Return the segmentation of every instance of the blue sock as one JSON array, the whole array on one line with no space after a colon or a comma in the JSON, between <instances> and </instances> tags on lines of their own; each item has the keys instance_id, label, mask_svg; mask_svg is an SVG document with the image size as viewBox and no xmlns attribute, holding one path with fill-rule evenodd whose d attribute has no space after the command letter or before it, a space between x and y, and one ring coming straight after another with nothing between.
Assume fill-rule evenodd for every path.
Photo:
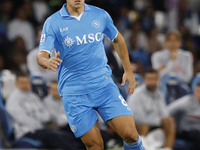
<instances>
[{"instance_id":1,"label":"blue sock","mask_svg":"<svg viewBox=\"0 0 200 150\"><path fill-rule=\"evenodd\" d=\"M142 141L140 136L138 136L138 141L137 142L129 143L128 143L124 141L124 150L145 150L144 145L143 147Z\"/></svg>"}]
</instances>

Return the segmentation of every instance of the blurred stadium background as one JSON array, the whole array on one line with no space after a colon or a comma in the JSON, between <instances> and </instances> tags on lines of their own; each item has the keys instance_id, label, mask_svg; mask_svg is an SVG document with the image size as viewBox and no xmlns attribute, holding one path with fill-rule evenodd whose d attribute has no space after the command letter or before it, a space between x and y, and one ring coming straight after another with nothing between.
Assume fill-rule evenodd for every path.
<instances>
[{"instance_id":1,"label":"blurred stadium background","mask_svg":"<svg viewBox=\"0 0 200 150\"><path fill-rule=\"evenodd\" d=\"M166 49L165 41L166 33L171 30L176 30L180 31L182 43L180 48L185 52L189 52L191 56L192 67L183 74L191 73L189 78L183 80L173 72L160 79L159 87L161 88L164 95L165 101L168 104L186 95L193 93L196 85L200 79L200 0L86 0L86 3L105 9L111 16L117 28L123 35L128 48L133 71L138 86L144 83L144 74L147 69L151 67L155 68L152 64L152 55L157 52ZM13 126L10 120L4 105L6 105L6 100L15 87L16 73L22 72L30 75L31 85L31 90L39 96L41 100L48 95L48 88L51 82L57 78L56 74L45 70L39 69L36 63L36 53L32 52L38 50L38 45L41 28L46 18L55 12L59 10L66 1L64 0L0 0L0 77L1 81L0 112L0 148L22 148L41 148L40 141L29 139L15 139L13 136ZM108 57L108 63L113 71L113 78L119 89L125 100L128 96L125 92L127 87L120 86L121 79L123 72L122 65L113 48L110 42L105 37L104 41L106 53ZM192 141L177 139L174 148L176 150L192 150ZM114 141L109 141L107 146L111 149L120 149L121 141L119 137L113 137ZM102 127L102 131L107 131L106 127ZM82 146L78 140L79 149Z\"/></svg>"}]
</instances>

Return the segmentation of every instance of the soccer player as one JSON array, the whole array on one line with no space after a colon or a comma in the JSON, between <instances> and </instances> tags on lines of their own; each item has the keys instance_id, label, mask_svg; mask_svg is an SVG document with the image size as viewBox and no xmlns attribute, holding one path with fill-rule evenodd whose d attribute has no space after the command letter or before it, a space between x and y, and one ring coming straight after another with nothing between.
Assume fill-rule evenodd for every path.
<instances>
[{"instance_id":1,"label":"soccer player","mask_svg":"<svg viewBox=\"0 0 200 150\"><path fill-rule=\"evenodd\" d=\"M67 4L64 4L62 8L47 19L44 24L40 44L40 51L37 56L39 65L45 68L55 71L58 69L58 89L62 99L71 130L72 130L76 137L80 137L88 150L103 150L103 141L97 125L97 116L96 111L99 113L108 126L121 136L124 141L124 146L125 150L144 150L141 139L137 132L132 112L123 98L120 94L118 89L111 78L111 70L107 64L107 58L104 50L103 39L103 34L107 35L120 57L125 71L122 81L123 86L127 80L129 82L128 93L132 94L135 87L135 80L132 73L126 45L122 36L115 27L111 18L108 13L101 9L84 3L84 0L67 0ZM58 54L49 60L49 56L53 48L54 46Z\"/></svg>"}]
</instances>

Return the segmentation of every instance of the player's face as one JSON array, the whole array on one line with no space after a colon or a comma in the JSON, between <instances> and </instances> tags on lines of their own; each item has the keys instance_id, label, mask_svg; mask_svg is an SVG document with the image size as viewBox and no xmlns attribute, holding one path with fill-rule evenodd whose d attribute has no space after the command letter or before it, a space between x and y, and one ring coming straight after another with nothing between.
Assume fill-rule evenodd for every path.
<instances>
[{"instance_id":1,"label":"player's face","mask_svg":"<svg viewBox=\"0 0 200 150\"><path fill-rule=\"evenodd\" d=\"M23 77L18 77L17 81L16 82L16 86L21 90L24 92L28 92L29 91L31 86L30 82L29 77L24 76L26 77L21 76Z\"/></svg>"},{"instance_id":2,"label":"player's face","mask_svg":"<svg viewBox=\"0 0 200 150\"><path fill-rule=\"evenodd\" d=\"M167 48L172 51L177 50L181 47L181 41L176 35L172 34L167 38L165 43Z\"/></svg>"},{"instance_id":3,"label":"player's face","mask_svg":"<svg viewBox=\"0 0 200 150\"><path fill-rule=\"evenodd\" d=\"M61 100L61 98L57 88L58 84L56 83L51 83L49 90L49 92L53 97L53 98L57 100Z\"/></svg>"},{"instance_id":4,"label":"player's face","mask_svg":"<svg viewBox=\"0 0 200 150\"><path fill-rule=\"evenodd\" d=\"M200 103L200 86L197 86L194 93Z\"/></svg>"},{"instance_id":5,"label":"player's face","mask_svg":"<svg viewBox=\"0 0 200 150\"><path fill-rule=\"evenodd\" d=\"M67 0L67 5L68 5L73 8L78 9L84 7L84 4L85 0Z\"/></svg>"},{"instance_id":6,"label":"player's face","mask_svg":"<svg viewBox=\"0 0 200 150\"><path fill-rule=\"evenodd\" d=\"M145 79L146 87L149 91L153 91L152 92L156 90L159 79L158 78L158 74L154 73L148 73L145 75Z\"/></svg>"}]
</instances>

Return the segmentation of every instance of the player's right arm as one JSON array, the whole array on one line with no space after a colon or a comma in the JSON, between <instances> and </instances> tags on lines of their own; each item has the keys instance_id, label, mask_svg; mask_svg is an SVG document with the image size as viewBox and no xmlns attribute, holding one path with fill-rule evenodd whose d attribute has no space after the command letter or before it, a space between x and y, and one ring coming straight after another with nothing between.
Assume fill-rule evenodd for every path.
<instances>
[{"instance_id":1,"label":"player's right arm","mask_svg":"<svg viewBox=\"0 0 200 150\"><path fill-rule=\"evenodd\" d=\"M52 17L48 17L43 26L41 37L39 48L39 53L37 55L37 61L40 66L45 69L49 69L53 71L57 71L58 67L62 61L59 57L60 56L60 52L57 52L56 56L52 58L50 58L50 53L51 53L54 46L54 43L56 38L54 28L54 22L50 21L52 20Z\"/></svg>"},{"instance_id":2,"label":"player's right arm","mask_svg":"<svg viewBox=\"0 0 200 150\"><path fill-rule=\"evenodd\" d=\"M60 52L57 52L56 56L52 58L49 58L50 53L49 53L45 51L40 51L37 55L37 61L40 66L45 69L49 69L56 72L58 68L58 67L62 61L59 57L60 56Z\"/></svg>"}]
</instances>

